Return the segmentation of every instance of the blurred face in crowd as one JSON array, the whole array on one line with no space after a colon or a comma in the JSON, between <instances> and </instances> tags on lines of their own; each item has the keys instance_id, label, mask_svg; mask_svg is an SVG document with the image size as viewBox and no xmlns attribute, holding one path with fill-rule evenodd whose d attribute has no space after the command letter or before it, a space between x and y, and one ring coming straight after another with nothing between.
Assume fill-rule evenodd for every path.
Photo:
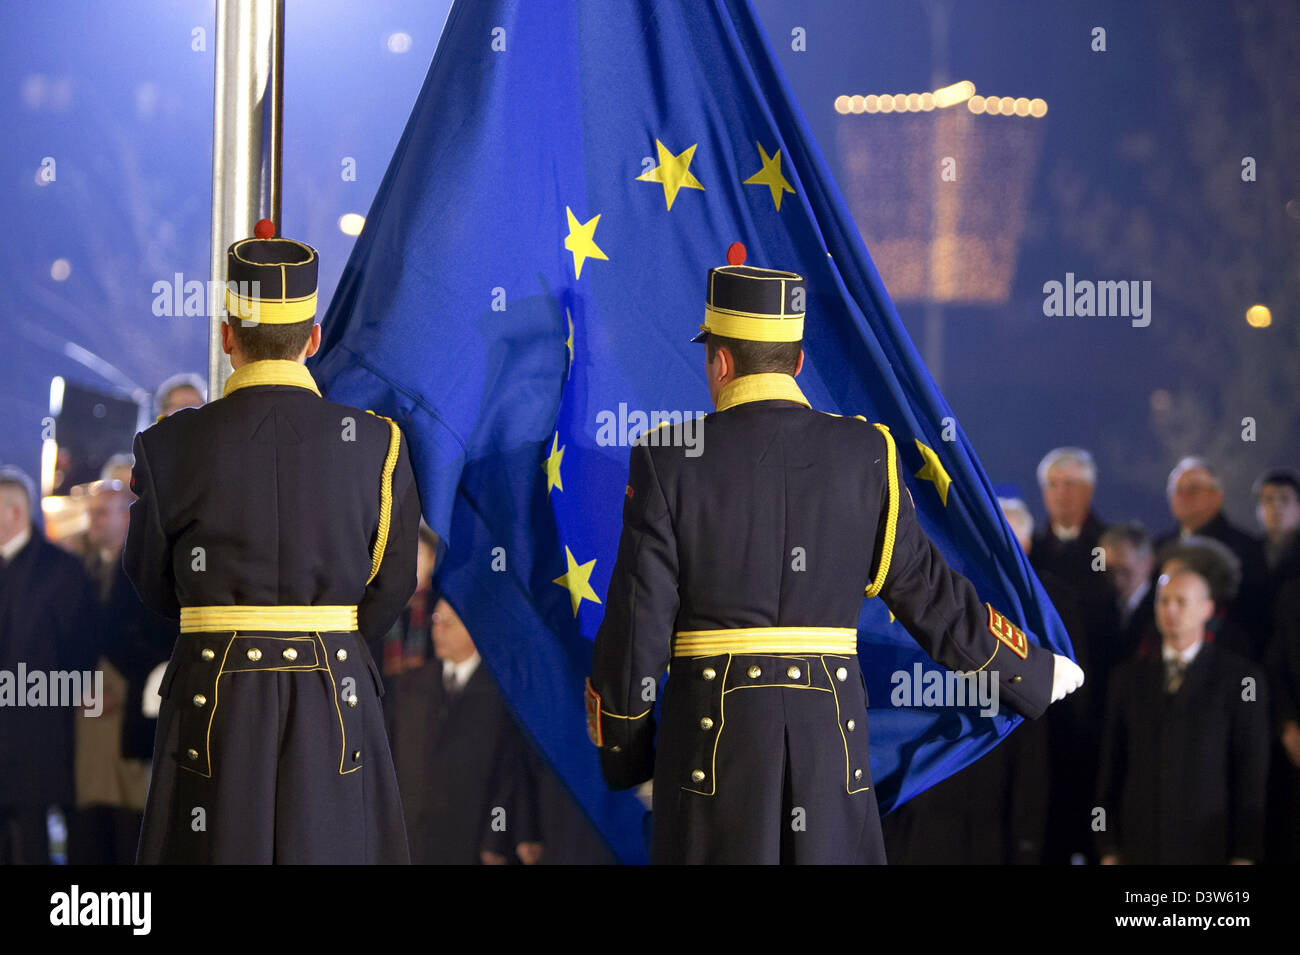
<instances>
[{"instance_id":1,"label":"blurred face in crowd","mask_svg":"<svg viewBox=\"0 0 1300 955\"><path fill-rule=\"evenodd\" d=\"M439 659L459 663L471 657L475 651L475 646L466 627L449 603L444 599L440 599L435 606L432 630L435 653Z\"/></svg>"},{"instance_id":2,"label":"blurred face in crowd","mask_svg":"<svg viewBox=\"0 0 1300 955\"><path fill-rule=\"evenodd\" d=\"M6 543L23 530L30 526L30 516L26 500L26 494L18 487L11 485L0 485L0 544Z\"/></svg>"},{"instance_id":3,"label":"blurred face in crowd","mask_svg":"<svg viewBox=\"0 0 1300 955\"><path fill-rule=\"evenodd\" d=\"M126 540L129 524L129 503L127 493L123 491L106 490L90 497L87 504L88 529L87 536L91 545L100 550L120 551Z\"/></svg>"},{"instance_id":4,"label":"blurred face in crowd","mask_svg":"<svg viewBox=\"0 0 1300 955\"><path fill-rule=\"evenodd\" d=\"M1003 507L1002 510L1020 545L1027 555L1030 551L1032 543L1032 534L1030 530L1030 524L1025 514L1016 508L1009 508Z\"/></svg>"},{"instance_id":5,"label":"blurred face in crowd","mask_svg":"<svg viewBox=\"0 0 1300 955\"><path fill-rule=\"evenodd\" d=\"M436 561L436 551L433 545L422 536L418 540L416 572L417 589L425 588L430 585Z\"/></svg>"},{"instance_id":6,"label":"blurred face in crowd","mask_svg":"<svg viewBox=\"0 0 1300 955\"><path fill-rule=\"evenodd\" d=\"M1087 482L1082 466L1077 461L1066 459L1058 462L1048 469L1045 483L1042 489L1044 504L1052 524L1070 528L1081 527L1088 514L1093 494L1093 485Z\"/></svg>"},{"instance_id":7,"label":"blurred face in crowd","mask_svg":"<svg viewBox=\"0 0 1300 955\"><path fill-rule=\"evenodd\" d=\"M1300 498L1294 488L1286 484L1266 484L1261 489L1257 505L1257 518L1261 526L1270 538L1281 538L1296 531L1300 526Z\"/></svg>"},{"instance_id":8,"label":"blurred face in crowd","mask_svg":"<svg viewBox=\"0 0 1300 955\"><path fill-rule=\"evenodd\" d=\"M129 491L132 472L132 468L124 465L122 466L113 468L104 475L104 480L114 480L120 482L124 490L128 493L129 497L134 497Z\"/></svg>"},{"instance_id":9,"label":"blurred face in crowd","mask_svg":"<svg viewBox=\"0 0 1300 955\"><path fill-rule=\"evenodd\" d=\"M1203 638L1205 626L1214 614L1214 604L1211 598L1208 584L1201 576L1185 569L1178 569L1173 573L1163 574L1158 584L1156 600L1156 622L1164 643L1177 649L1182 649Z\"/></svg>"},{"instance_id":10,"label":"blurred face in crowd","mask_svg":"<svg viewBox=\"0 0 1300 955\"><path fill-rule=\"evenodd\" d=\"M1218 514L1223 502L1223 490L1217 487L1213 478L1205 468L1190 468L1179 476L1170 498L1171 513L1183 528L1193 532L1204 526Z\"/></svg>"},{"instance_id":11,"label":"blurred face in crowd","mask_svg":"<svg viewBox=\"0 0 1300 955\"><path fill-rule=\"evenodd\" d=\"M187 408L198 408L203 406L202 396L195 388L183 385L172 389L164 398L162 404L162 411L164 415L170 415L179 410Z\"/></svg>"},{"instance_id":12,"label":"blurred face in crowd","mask_svg":"<svg viewBox=\"0 0 1300 955\"><path fill-rule=\"evenodd\" d=\"M1144 553L1127 541L1103 545L1107 576L1120 599L1128 600L1150 576L1154 565L1154 556L1148 548Z\"/></svg>"}]
</instances>

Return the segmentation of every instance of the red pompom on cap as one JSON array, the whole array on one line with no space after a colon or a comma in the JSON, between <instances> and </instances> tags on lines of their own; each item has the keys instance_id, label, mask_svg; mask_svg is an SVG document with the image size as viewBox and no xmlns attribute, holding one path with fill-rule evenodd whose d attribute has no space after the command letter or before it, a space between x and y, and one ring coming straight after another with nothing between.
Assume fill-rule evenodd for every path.
<instances>
[{"instance_id":1,"label":"red pompom on cap","mask_svg":"<svg viewBox=\"0 0 1300 955\"><path fill-rule=\"evenodd\" d=\"M276 225L269 219L260 219L254 227L254 237L261 239L267 239L275 237L276 233Z\"/></svg>"},{"instance_id":2,"label":"red pompom on cap","mask_svg":"<svg viewBox=\"0 0 1300 955\"><path fill-rule=\"evenodd\" d=\"M739 242L733 242L729 247L727 253L727 260L730 266L739 266L744 264L747 254L746 246Z\"/></svg>"}]
</instances>

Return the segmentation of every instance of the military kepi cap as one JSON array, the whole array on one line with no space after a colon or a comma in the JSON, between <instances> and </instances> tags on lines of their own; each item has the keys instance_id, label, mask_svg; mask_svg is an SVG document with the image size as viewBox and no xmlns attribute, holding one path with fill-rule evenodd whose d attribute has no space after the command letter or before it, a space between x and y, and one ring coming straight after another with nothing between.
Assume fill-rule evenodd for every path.
<instances>
[{"instance_id":1,"label":"military kepi cap","mask_svg":"<svg viewBox=\"0 0 1300 955\"><path fill-rule=\"evenodd\" d=\"M793 342L802 341L806 292L806 280L794 272L760 268L744 265L745 249L740 243L734 243L728 251L728 266L709 269L704 323L692 341L703 342L711 334L735 339L764 342Z\"/></svg>"},{"instance_id":2,"label":"military kepi cap","mask_svg":"<svg viewBox=\"0 0 1300 955\"><path fill-rule=\"evenodd\" d=\"M318 255L315 249L303 243L274 235L274 225L266 219L257 224L254 237L237 241L228 248L227 259L226 309L230 315L251 323L290 324L314 318L317 307Z\"/></svg>"}]
</instances>

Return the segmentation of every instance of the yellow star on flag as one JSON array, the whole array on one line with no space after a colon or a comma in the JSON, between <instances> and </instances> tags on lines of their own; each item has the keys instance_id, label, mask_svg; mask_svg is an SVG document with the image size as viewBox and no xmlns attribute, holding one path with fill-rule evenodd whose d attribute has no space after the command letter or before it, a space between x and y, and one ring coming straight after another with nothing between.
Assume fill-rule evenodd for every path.
<instances>
[{"instance_id":1,"label":"yellow star on flag","mask_svg":"<svg viewBox=\"0 0 1300 955\"><path fill-rule=\"evenodd\" d=\"M761 158L762 169L744 181L745 185L761 185L769 187L776 208L779 212L782 197L784 192L795 193L795 191L781 173L781 153L778 149L773 156L769 157L760 143L756 143Z\"/></svg>"},{"instance_id":2,"label":"yellow star on flag","mask_svg":"<svg viewBox=\"0 0 1300 955\"><path fill-rule=\"evenodd\" d=\"M561 476L561 463L565 448L558 445L558 431L553 438L552 448L542 467L547 476L547 487L548 497L552 489L557 488L563 491Z\"/></svg>"},{"instance_id":3,"label":"yellow star on flag","mask_svg":"<svg viewBox=\"0 0 1300 955\"><path fill-rule=\"evenodd\" d=\"M667 209L671 209L680 188L691 188L703 191L704 187L689 170L689 165L698 144L693 144L676 157L656 138L656 143L659 163L656 167L637 177L638 181L654 182L663 184Z\"/></svg>"},{"instance_id":4,"label":"yellow star on flag","mask_svg":"<svg viewBox=\"0 0 1300 955\"><path fill-rule=\"evenodd\" d=\"M608 261L608 257L594 242L594 232L601 217L598 213L586 223L580 223L570 208L566 204L566 212L569 232L564 241L564 247L574 255L575 278L580 278L583 263L588 258Z\"/></svg>"},{"instance_id":5,"label":"yellow star on flag","mask_svg":"<svg viewBox=\"0 0 1300 955\"><path fill-rule=\"evenodd\" d=\"M913 475L919 479L932 481L935 485L945 507L951 479L943 467L935 451L923 443L918 439L914 439L923 458L924 466Z\"/></svg>"},{"instance_id":6,"label":"yellow star on flag","mask_svg":"<svg viewBox=\"0 0 1300 955\"><path fill-rule=\"evenodd\" d=\"M566 544L565 550L567 569L566 573L552 582L569 589L573 613L576 618L582 600L586 599L601 604L600 600L590 585L589 579L595 564L595 559L579 565Z\"/></svg>"}]
</instances>

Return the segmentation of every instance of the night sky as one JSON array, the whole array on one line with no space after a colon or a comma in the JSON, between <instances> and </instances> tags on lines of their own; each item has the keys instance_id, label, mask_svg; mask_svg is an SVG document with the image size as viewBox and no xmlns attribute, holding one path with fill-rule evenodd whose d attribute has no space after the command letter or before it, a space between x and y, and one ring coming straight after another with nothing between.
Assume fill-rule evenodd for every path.
<instances>
[{"instance_id":1,"label":"night sky","mask_svg":"<svg viewBox=\"0 0 1300 955\"><path fill-rule=\"evenodd\" d=\"M1171 524L1163 500L1164 477L1179 455L1204 451L1220 461L1228 484L1230 516L1254 531L1249 481L1268 465L1297 463L1298 291L1300 219L1285 212L1286 201L1299 198L1295 3L1047 2L973 1L951 4L946 79L972 81L980 93L1044 98L1050 106L1044 119L977 117L987 123L1040 123L1040 155L1023 183L1027 202L1005 302L943 305L943 364L932 369L995 484L1018 484L1042 517L1032 469L1053 445L1082 444L1099 458L1098 509L1103 519L1139 518L1159 530ZM210 207L214 5L209 2L8 2L0 10L0 115L9 142L0 157L0 191L8 225L0 240L9 297L2 319L8 348L0 383L0 459L36 473L52 375L113 391L113 382L68 355L69 342L119 369L118 381L149 390L176 371L206 369L206 318L154 316L152 283L175 274L206 281ZM321 249L321 301L328 301L353 242L336 225L344 212L365 214L429 65L448 4L436 2L289 2L287 18L283 232ZM832 104L839 95L933 90L931 24L923 3L754 0L787 78L842 188L848 192L841 134L846 124L870 123L887 141L901 116L840 116ZM1043 284L1071 273L1087 279L1151 280L1152 324L1141 329L1120 318L1045 318ZM921 353L928 354L923 302L898 304ZM1258 301L1272 308L1272 327L1248 328L1243 312ZM1257 182L1240 181L1241 157L1256 158ZM1094 26L1106 28L1106 53L1090 50ZM37 184L45 157L55 159L55 181ZM1257 441L1239 438L1245 415L1256 419ZM345 157L356 159L357 181L340 177ZM803 28L806 50L790 49L793 29ZM195 28L205 29L204 50L193 50Z\"/></svg>"}]
</instances>

